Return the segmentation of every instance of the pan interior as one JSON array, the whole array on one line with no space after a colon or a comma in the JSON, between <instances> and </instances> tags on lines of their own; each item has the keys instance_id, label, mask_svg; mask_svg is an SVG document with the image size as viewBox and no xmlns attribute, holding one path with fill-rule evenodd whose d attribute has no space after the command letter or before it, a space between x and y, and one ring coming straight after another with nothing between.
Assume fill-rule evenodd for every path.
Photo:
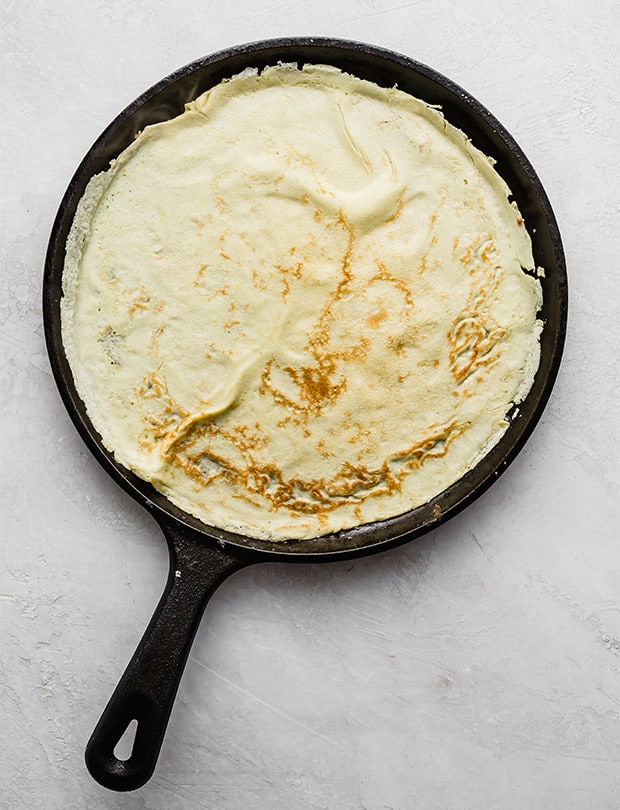
<instances>
[{"instance_id":1,"label":"pan interior","mask_svg":"<svg viewBox=\"0 0 620 810\"><path fill-rule=\"evenodd\" d=\"M544 304L542 313L545 323L541 343L541 364L531 391L501 442L470 473L431 502L402 516L309 541L271 544L208 528L208 534L223 542L284 554L334 553L367 550L420 534L463 507L492 482L514 456L530 432L546 400L559 362L565 317L565 281L560 243L552 214L538 180L512 140L483 108L446 80L403 58L360 45L332 42L285 41L241 48L204 60L179 72L152 89L119 116L89 152L69 187L54 228L46 271L46 330L54 371L71 415L93 452L120 484L135 497L153 507L160 520L173 519L202 532L205 526L178 509L144 482L117 465L103 447L75 390L60 338L59 323L60 286L66 237L79 199L90 177L107 166L110 159L118 154L146 124L167 119L181 111L183 104L205 89L248 66L260 67L280 61L328 63L384 86L396 85L432 104L441 104L449 121L465 131L477 147L497 160L497 169L508 183L534 237L534 259L547 270L543 283Z\"/></svg>"}]
</instances>

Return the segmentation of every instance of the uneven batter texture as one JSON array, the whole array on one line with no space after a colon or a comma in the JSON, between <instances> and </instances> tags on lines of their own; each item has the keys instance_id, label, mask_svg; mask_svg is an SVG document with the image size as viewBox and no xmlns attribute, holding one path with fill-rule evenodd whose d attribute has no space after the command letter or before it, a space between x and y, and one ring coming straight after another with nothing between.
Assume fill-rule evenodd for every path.
<instances>
[{"instance_id":1,"label":"uneven batter texture","mask_svg":"<svg viewBox=\"0 0 620 810\"><path fill-rule=\"evenodd\" d=\"M507 411L529 392L538 363L541 295L528 235L508 189L489 162L440 112L396 89L385 89L324 66L280 66L241 74L200 96L177 118L145 129L108 171L92 179L79 206L67 245L62 311L63 339L77 389L106 447L124 464L204 523L272 541L315 536L403 513L437 495L471 468L505 431Z\"/></svg>"}]
</instances>

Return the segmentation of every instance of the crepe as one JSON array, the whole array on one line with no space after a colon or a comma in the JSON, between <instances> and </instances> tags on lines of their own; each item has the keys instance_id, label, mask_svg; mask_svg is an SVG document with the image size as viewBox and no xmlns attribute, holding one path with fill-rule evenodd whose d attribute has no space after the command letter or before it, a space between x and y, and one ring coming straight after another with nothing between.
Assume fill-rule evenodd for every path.
<instances>
[{"instance_id":1,"label":"crepe","mask_svg":"<svg viewBox=\"0 0 620 810\"><path fill-rule=\"evenodd\" d=\"M76 388L105 447L124 465L205 524L272 541L318 536L401 514L432 499L470 470L504 434L509 410L529 393L539 361L542 295L526 227L507 186L488 159L435 108L395 88L386 89L324 65L278 65L261 71L248 70L202 94L177 118L146 128L104 173L92 178L79 205L67 243L63 280L62 335Z\"/></svg>"}]
</instances>

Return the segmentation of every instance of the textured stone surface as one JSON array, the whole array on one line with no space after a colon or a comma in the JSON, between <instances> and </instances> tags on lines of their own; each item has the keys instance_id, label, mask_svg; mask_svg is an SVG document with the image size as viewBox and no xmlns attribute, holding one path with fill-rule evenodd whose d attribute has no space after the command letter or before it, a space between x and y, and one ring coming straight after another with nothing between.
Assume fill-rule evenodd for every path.
<instances>
[{"instance_id":1,"label":"textured stone surface","mask_svg":"<svg viewBox=\"0 0 620 810\"><path fill-rule=\"evenodd\" d=\"M144 808L149 810L240 809L478 810L482 808L612 810L620 805L620 664L619 450L616 427L618 364L618 57L612 38L620 23L617 3L507 3L391 2L387 0L195 3L8 0L0 12L3 117L0 122L2 161L2 439L1 656L3 752L0 762L0 804L10 810ZM41 326L40 287L45 248L56 208L73 170L93 140L122 107L163 75L193 59L228 45L265 37L303 34L330 35L363 40L397 49L446 73L485 103L515 136L539 173L554 206L564 238L571 288L569 336L560 377L542 422L513 466L480 501L441 530L414 544L375 558L330 566L267 565L239 572L216 593L196 639L155 776L137 793L118 797L93 783L83 766L83 746L147 622L165 578L167 556L156 525L98 468L67 419L49 371Z\"/></svg>"}]
</instances>

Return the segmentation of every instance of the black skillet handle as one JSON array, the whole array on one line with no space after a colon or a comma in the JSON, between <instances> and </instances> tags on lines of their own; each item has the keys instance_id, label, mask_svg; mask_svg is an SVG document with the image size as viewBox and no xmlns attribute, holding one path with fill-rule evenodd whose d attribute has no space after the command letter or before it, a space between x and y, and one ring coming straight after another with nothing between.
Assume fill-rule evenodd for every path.
<instances>
[{"instance_id":1,"label":"black skillet handle","mask_svg":"<svg viewBox=\"0 0 620 810\"><path fill-rule=\"evenodd\" d=\"M153 773L162 743L173 703L189 652L204 609L210 597L225 578L238 569L252 562L252 558L237 556L205 542L188 530L170 524L162 526L170 550L170 570L165 589L149 625L87 744L85 756L87 768L94 779L106 788L119 791L135 790L145 784ZM131 755L125 760L119 759L113 751L133 720L138 721Z\"/></svg>"}]
</instances>

